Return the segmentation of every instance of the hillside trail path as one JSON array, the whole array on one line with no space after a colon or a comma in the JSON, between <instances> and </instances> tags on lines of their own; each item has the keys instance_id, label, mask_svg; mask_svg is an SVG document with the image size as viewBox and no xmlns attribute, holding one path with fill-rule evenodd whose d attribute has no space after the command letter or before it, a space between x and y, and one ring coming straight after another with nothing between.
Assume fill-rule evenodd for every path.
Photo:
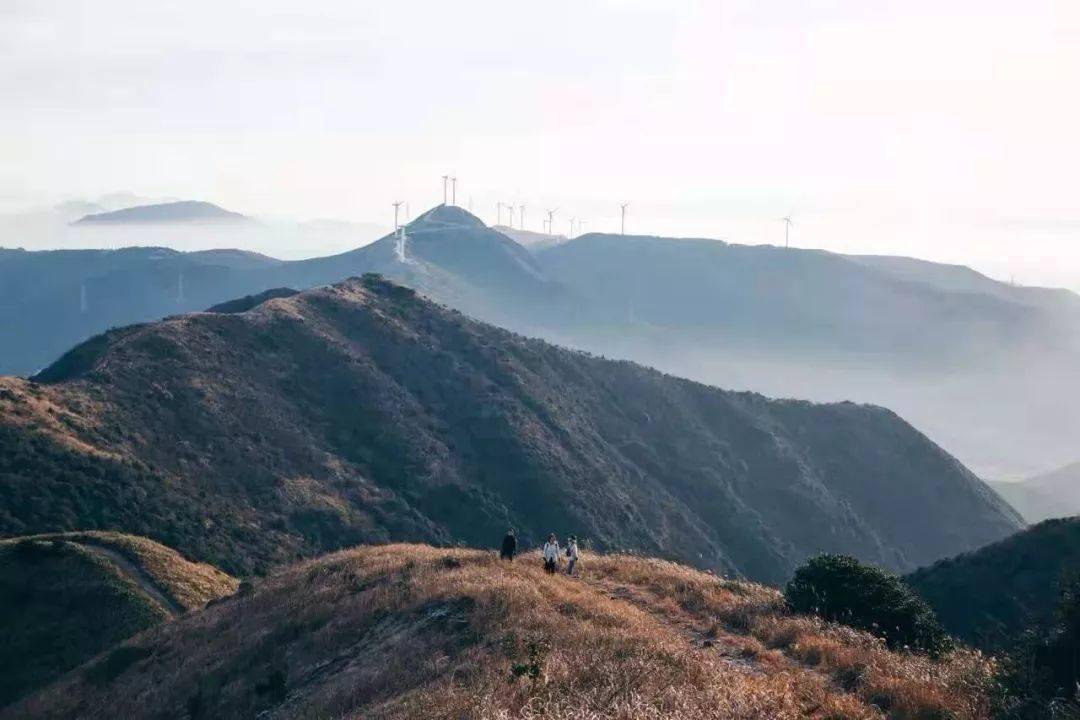
<instances>
[{"instance_id":1,"label":"hillside trail path","mask_svg":"<svg viewBox=\"0 0 1080 720\"><path fill-rule=\"evenodd\" d=\"M661 623L676 630L690 645L700 648L712 648L722 656L726 662L741 671L761 674L765 672L759 663L745 654L742 643L737 640L738 636L723 628L717 623L709 627L702 627L700 622L684 611L666 612L658 607L663 601L662 597L637 587L622 584L603 578L590 578L583 572L577 579L602 592L612 599L627 603L645 612Z\"/></svg>"},{"instance_id":2,"label":"hillside trail path","mask_svg":"<svg viewBox=\"0 0 1080 720\"><path fill-rule=\"evenodd\" d=\"M88 542L83 542L82 546L89 551L98 554L117 566L124 574L135 582L139 588L154 600L173 616L184 614L187 610L186 608L164 593L157 585L152 577L142 568L131 561L118 551L100 544Z\"/></svg>"}]
</instances>

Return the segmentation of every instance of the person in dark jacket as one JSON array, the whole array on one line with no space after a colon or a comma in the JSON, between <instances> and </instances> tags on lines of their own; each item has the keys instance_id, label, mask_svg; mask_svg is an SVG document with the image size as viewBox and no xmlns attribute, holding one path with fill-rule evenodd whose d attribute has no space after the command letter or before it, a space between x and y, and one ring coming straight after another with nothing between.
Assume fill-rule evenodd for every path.
<instances>
[{"instance_id":1,"label":"person in dark jacket","mask_svg":"<svg viewBox=\"0 0 1080 720\"><path fill-rule=\"evenodd\" d=\"M517 541L515 531L511 528L503 538L500 556L503 559L512 561L517 549Z\"/></svg>"}]
</instances>

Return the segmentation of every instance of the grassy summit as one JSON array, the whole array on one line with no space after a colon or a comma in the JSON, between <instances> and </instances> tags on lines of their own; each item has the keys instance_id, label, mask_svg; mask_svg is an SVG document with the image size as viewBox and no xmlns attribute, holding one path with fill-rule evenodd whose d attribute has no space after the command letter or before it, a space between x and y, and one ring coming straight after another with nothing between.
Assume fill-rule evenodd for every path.
<instances>
[{"instance_id":1,"label":"grassy summit","mask_svg":"<svg viewBox=\"0 0 1080 720\"><path fill-rule=\"evenodd\" d=\"M705 718L985 718L988 665L977 655L958 651L938 664L914 655L890 652L869 635L786 613L778 593L762 586L728 580L668 562L625 556L585 555L580 578L544 575L535 555L505 563L486 551L437 549L418 545L388 545L345 551L277 571L250 595L239 596L147 631L111 652L123 658L107 674L100 669L110 656L100 658L11 709L12 717L150 718L168 715L201 718L612 718L700 719Z\"/></svg>"}]
</instances>

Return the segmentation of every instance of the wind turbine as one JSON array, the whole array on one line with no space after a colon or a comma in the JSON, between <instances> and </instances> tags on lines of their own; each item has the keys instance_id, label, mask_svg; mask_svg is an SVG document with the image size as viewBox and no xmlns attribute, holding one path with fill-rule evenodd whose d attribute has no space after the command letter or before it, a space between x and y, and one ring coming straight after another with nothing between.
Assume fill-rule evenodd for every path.
<instances>
[{"instance_id":1,"label":"wind turbine","mask_svg":"<svg viewBox=\"0 0 1080 720\"><path fill-rule=\"evenodd\" d=\"M569 220L569 232L568 239L572 239L574 236L574 226L576 218L571 217Z\"/></svg>"},{"instance_id":2,"label":"wind turbine","mask_svg":"<svg viewBox=\"0 0 1080 720\"><path fill-rule=\"evenodd\" d=\"M450 177L451 185L451 205L456 206L456 187L457 177Z\"/></svg>"},{"instance_id":3,"label":"wind turbine","mask_svg":"<svg viewBox=\"0 0 1080 720\"><path fill-rule=\"evenodd\" d=\"M501 201L497 203L497 225L501 225L501 215L503 204Z\"/></svg>"},{"instance_id":4,"label":"wind turbine","mask_svg":"<svg viewBox=\"0 0 1080 720\"><path fill-rule=\"evenodd\" d=\"M583 232L584 231L584 227L587 223L587 221L585 220L579 220L578 222L579 234Z\"/></svg>"},{"instance_id":5,"label":"wind turbine","mask_svg":"<svg viewBox=\"0 0 1080 720\"><path fill-rule=\"evenodd\" d=\"M548 234L554 236L553 217L558 208L547 210L548 218L547 222L548 228Z\"/></svg>"},{"instance_id":6,"label":"wind turbine","mask_svg":"<svg viewBox=\"0 0 1080 720\"><path fill-rule=\"evenodd\" d=\"M394 232L396 233L399 229L399 211L400 207L404 204L404 201L396 201L392 203L394 210Z\"/></svg>"},{"instance_id":7,"label":"wind turbine","mask_svg":"<svg viewBox=\"0 0 1080 720\"><path fill-rule=\"evenodd\" d=\"M620 234L625 236L625 227L626 211L628 207L628 203L620 204L621 214L621 229Z\"/></svg>"},{"instance_id":8,"label":"wind turbine","mask_svg":"<svg viewBox=\"0 0 1080 720\"><path fill-rule=\"evenodd\" d=\"M513 204L507 204L506 206L509 212L509 228L513 230L514 214L514 210L515 208Z\"/></svg>"},{"instance_id":9,"label":"wind turbine","mask_svg":"<svg viewBox=\"0 0 1080 720\"><path fill-rule=\"evenodd\" d=\"M445 205L447 201L447 186L450 176L446 175L441 176L443 183L443 205Z\"/></svg>"},{"instance_id":10,"label":"wind turbine","mask_svg":"<svg viewBox=\"0 0 1080 720\"><path fill-rule=\"evenodd\" d=\"M394 245L395 253L400 261L404 261L404 228L400 227L398 215L400 206L406 203L402 201L397 201L392 203L395 211L394 228L394 233L395 241Z\"/></svg>"},{"instance_id":11,"label":"wind turbine","mask_svg":"<svg viewBox=\"0 0 1080 720\"><path fill-rule=\"evenodd\" d=\"M524 230L525 217L525 213L526 205L523 204L519 206L519 229Z\"/></svg>"},{"instance_id":12,"label":"wind turbine","mask_svg":"<svg viewBox=\"0 0 1080 720\"><path fill-rule=\"evenodd\" d=\"M790 215L780 219L785 225L785 248L789 248L789 234L790 228L793 223Z\"/></svg>"}]
</instances>

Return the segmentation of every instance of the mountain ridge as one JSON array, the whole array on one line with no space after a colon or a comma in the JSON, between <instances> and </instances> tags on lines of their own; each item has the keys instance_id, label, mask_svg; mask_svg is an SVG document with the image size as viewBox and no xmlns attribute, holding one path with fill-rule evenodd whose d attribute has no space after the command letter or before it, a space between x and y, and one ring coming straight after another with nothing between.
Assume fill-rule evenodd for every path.
<instances>
[{"instance_id":1,"label":"mountain ridge","mask_svg":"<svg viewBox=\"0 0 1080 720\"><path fill-rule=\"evenodd\" d=\"M845 403L825 406L726 392L629 363L603 360L478 323L375 275L271 300L236 314L201 313L120 329L75 348L33 381L0 381L0 438L21 461L0 471L8 501L0 510L0 532L18 533L68 529L69 518L92 517L97 525L148 535L231 572L245 572L349 544L400 539L485 545L516 524L525 543L537 543L551 529L574 531L605 549L629 548L778 583L805 557L818 551L848 551L895 569L908 569L1004 536L1019 526L1018 516L962 465L888 410ZM62 493L71 465L96 478L77 503Z\"/></svg>"}]
</instances>

